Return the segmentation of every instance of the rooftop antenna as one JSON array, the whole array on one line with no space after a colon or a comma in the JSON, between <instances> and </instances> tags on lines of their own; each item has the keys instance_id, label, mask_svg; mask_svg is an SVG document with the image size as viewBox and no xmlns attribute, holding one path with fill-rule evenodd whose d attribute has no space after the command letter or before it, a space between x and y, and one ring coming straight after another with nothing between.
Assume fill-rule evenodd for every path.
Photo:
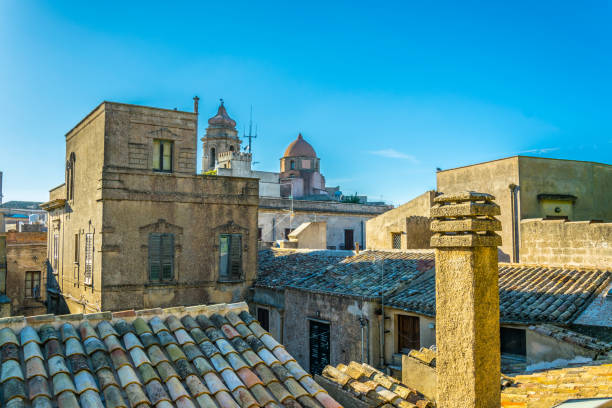
<instances>
[{"instance_id":1,"label":"rooftop antenna","mask_svg":"<svg viewBox=\"0 0 612 408\"><path fill-rule=\"evenodd\" d=\"M253 109L251 104L250 111L249 131L248 136L246 133L244 137L249 139L248 148L248 152L252 154L252 139L257 138L257 128L256 126L255 133L256 134L253 134L252 129L253 125L252 120L252 113Z\"/></svg>"}]
</instances>

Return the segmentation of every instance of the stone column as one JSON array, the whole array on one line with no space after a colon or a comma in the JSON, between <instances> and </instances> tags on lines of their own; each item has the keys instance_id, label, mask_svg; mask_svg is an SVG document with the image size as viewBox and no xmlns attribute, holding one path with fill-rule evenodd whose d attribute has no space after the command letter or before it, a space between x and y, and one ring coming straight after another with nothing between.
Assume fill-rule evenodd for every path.
<instances>
[{"instance_id":1,"label":"stone column","mask_svg":"<svg viewBox=\"0 0 612 408\"><path fill-rule=\"evenodd\" d=\"M493 203L494 197L488 194L467 192L437 196L431 209L431 229L434 234L431 239L431 246L435 248L436 270L436 285L437 407L442 408L500 407L500 348L498 266L497 246L501 245L501 237L493 231L501 231L501 223L493 217L500 214L499 206Z\"/></svg>"}]
</instances>

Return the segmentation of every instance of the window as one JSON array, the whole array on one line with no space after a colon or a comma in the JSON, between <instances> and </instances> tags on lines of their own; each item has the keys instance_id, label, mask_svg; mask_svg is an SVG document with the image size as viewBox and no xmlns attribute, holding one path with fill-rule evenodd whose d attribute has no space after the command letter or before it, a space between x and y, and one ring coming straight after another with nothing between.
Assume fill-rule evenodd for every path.
<instances>
[{"instance_id":1,"label":"window","mask_svg":"<svg viewBox=\"0 0 612 408\"><path fill-rule=\"evenodd\" d=\"M94 233L85 233L85 270L84 283L87 285L92 285L93 269L94 244Z\"/></svg>"},{"instance_id":2,"label":"window","mask_svg":"<svg viewBox=\"0 0 612 408\"><path fill-rule=\"evenodd\" d=\"M262 228L258 228L258 240L261 241L262 239Z\"/></svg>"},{"instance_id":3,"label":"window","mask_svg":"<svg viewBox=\"0 0 612 408\"><path fill-rule=\"evenodd\" d=\"M25 291L24 298L32 298L36 299L40 298L41 273L40 271L27 271L25 279Z\"/></svg>"},{"instance_id":4,"label":"window","mask_svg":"<svg viewBox=\"0 0 612 408\"><path fill-rule=\"evenodd\" d=\"M160 140L153 140L153 170L165 172L172 172L172 165L173 143L172 141Z\"/></svg>"},{"instance_id":5,"label":"window","mask_svg":"<svg viewBox=\"0 0 612 408\"><path fill-rule=\"evenodd\" d=\"M289 228L285 228L284 232L285 236L284 239L286 240L290 239L289 238L290 233L295 229Z\"/></svg>"},{"instance_id":6,"label":"window","mask_svg":"<svg viewBox=\"0 0 612 408\"><path fill-rule=\"evenodd\" d=\"M242 234L224 234L220 236L220 248L219 271L219 280L240 280L242 277Z\"/></svg>"},{"instance_id":7,"label":"window","mask_svg":"<svg viewBox=\"0 0 612 408\"><path fill-rule=\"evenodd\" d=\"M290 162L290 170L294 170L295 168L295 163L292 159Z\"/></svg>"},{"instance_id":8,"label":"window","mask_svg":"<svg viewBox=\"0 0 612 408\"><path fill-rule=\"evenodd\" d=\"M257 319L264 330L269 331L269 310L265 308L258 307L257 310Z\"/></svg>"},{"instance_id":9,"label":"window","mask_svg":"<svg viewBox=\"0 0 612 408\"><path fill-rule=\"evenodd\" d=\"M78 233L74 235L74 252L73 279L75 287L78 284L79 280L79 259L80 253L79 255L80 249L80 236Z\"/></svg>"},{"instance_id":10,"label":"window","mask_svg":"<svg viewBox=\"0 0 612 408\"><path fill-rule=\"evenodd\" d=\"M66 199L70 201L74 200L74 183L75 161L75 155L73 151L70 155L69 159L66 164Z\"/></svg>"},{"instance_id":11,"label":"window","mask_svg":"<svg viewBox=\"0 0 612 408\"><path fill-rule=\"evenodd\" d=\"M58 271L59 247L58 249L59 239L59 235L60 234L56 233L53 236L53 268L55 273L59 272Z\"/></svg>"},{"instance_id":12,"label":"window","mask_svg":"<svg viewBox=\"0 0 612 408\"><path fill-rule=\"evenodd\" d=\"M157 281L171 281L174 277L173 271L174 267L174 234L166 233L151 233L149 236L149 280L154 282Z\"/></svg>"},{"instance_id":13,"label":"window","mask_svg":"<svg viewBox=\"0 0 612 408\"><path fill-rule=\"evenodd\" d=\"M526 333L524 329L509 328L505 327L500 327L500 339L501 353L518 355L522 356L526 356Z\"/></svg>"},{"instance_id":14,"label":"window","mask_svg":"<svg viewBox=\"0 0 612 408\"><path fill-rule=\"evenodd\" d=\"M401 233L391 233L392 239L392 248L395 249L401 249Z\"/></svg>"},{"instance_id":15,"label":"window","mask_svg":"<svg viewBox=\"0 0 612 408\"><path fill-rule=\"evenodd\" d=\"M229 148L230 149L228 150L233 152L234 150L234 146L230 146Z\"/></svg>"},{"instance_id":16,"label":"window","mask_svg":"<svg viewBox=\"0 0 612 408\"><path fill-rule=\"evenodd\" d=\"M209 165L210 168L214 168L215 167L216 155L216 150L215 148L211 148L210 152Z\"/></svg>"}]
</instances>

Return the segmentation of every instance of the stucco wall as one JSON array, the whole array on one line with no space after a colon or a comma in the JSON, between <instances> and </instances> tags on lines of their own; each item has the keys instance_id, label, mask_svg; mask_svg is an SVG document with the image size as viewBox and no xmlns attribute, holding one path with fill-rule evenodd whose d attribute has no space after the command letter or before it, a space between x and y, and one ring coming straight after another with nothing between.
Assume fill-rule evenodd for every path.
<instances>
[{"instance_id":1,"label":"stucco wall","mask_svg":"<svg viewBox=\"0 0 612 408\"><path fill-rule=\"evenodd\" d=\"M502 246L499 247L500 251L499 261L510 261L512 252L512 220L510 184L519 185L519 173L518 156L509 158L492 161L469 166L446 170L437 172L437 191L441 193L448 193L462 191L475 191L492 194L496 197L495 203L499 205L501 210L501 215L497 217L502 222L502 231L498 232L502 237Z\"/></svg>"},{"instance_id":2,"label":"stucco wall","mask_svg":"<svg viewBox=\"0 0 612 408\"><path fill-rule=\"evenodd\" d=\"M521 241L520 262L527 263L554 265L565 265L590 266L612 268L612 223L593 223L586 221L570 222L563 220L528 219L521 221Z\"/></svg>"},{"instance_id":3,"label":"stucco wall","mask_svg":"<svg viewBox=\"0 0 612 408\"><path fill-rule=\"evenodd\" d=\"M362 329L359 320L360 316L369 320L370 365L377 365L378 353L379 326L374 312L379 306L372 303L351 298L307 292L288 288L285 292L285 322L283 343L289 352L306 370L310 370L309 339L309 318L330 322L330 364L335 365L352 361L361 361L362 349ZM364 340L365 353L367 358L368 337L366 333Z\"/></svg>"},{"instance_id":4,"label":"stucco wall","mask_svg":"<svg viewBox=\"0 0 612 408\"><path fill-rule=\"evenodd\" d=\"M612 221L612 207L609 203L612 199L612 166L600 163L527 157L519 156L520 189L520 207L522 219L543 217L538 199L538 194L567 194L577 197L573 207L573 214L571 220L593 220Z\"/></svg>"},{"instance_id":5,"label":"stucco wall","mask_svg":"<svg viewBox=\"0 0 612 408\"><path fill-rule=\"evenodd\" d=\"M289 241L297 241L297 248L304 249L327 249L327 242L326 238L327 234L327 227L326 222L320 221L318 222L311 222L302 224L295 230L289 234Z\"/></svg>"},{"instance_id":6,"label":"stucco wall","mask_svg":"<svg viewBox=\"0 0 612 408\"><path fill-rule=\"evenodd\" d=\"M401 240L401 249L420 249L431 248L429 243L431 236L429 212L435 196L435 191L428 191L423 194L400 206L375 217L367 221L367 229L366 246L370 249L393 249L391 233L402 233Z\"/></svg>"},{"instance_id":7,"label":"stucco wall","mask_svg":"<svg viewBox=\"0 0 612 408\"><path fill-rule=\"evenodd\" d=\"M527 355L527 364L532 364L542 362L553 361L557 359L564 359L571 360L579 356L588 357L595 359L597 352L579 346L565 341L560 341L550 336L546 336L528 329L526 331Z\"/></svg>"}]
</instances>

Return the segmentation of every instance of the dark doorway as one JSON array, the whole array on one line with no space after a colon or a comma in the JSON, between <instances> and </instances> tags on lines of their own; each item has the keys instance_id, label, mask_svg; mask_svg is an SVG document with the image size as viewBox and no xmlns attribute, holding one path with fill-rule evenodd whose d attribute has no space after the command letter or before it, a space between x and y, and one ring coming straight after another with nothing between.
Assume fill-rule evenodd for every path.
<instances>
[{"instance_id":1,"label":"dark doorway","mask_svg":"<svg viewBox=\"0 0 612 408\"><path fill-rule=\"evenodd\" d=\"M314 375L317 374L321 374L323 370L330 362L330 325L322 322L310 320L310 331L309 335L310 351L310 373Z\"/></svg>"},{"instance_id":2,"label":"dark doorway","mask_svg":"<svg viewBox=\"0 0 612 408\"><path fill-rule=\"evenodd\" d=\"M269 331L269 310L265 308L262 308L258 307L257 310L257 319L264 330Z\"/></svg>"},{"instance_id":3,"label":"dark doorway","mask_svg":"<svg viewBox=\"0 0 612 408\"><path fill-rule=\"evenodd\" d=\"M505 327L500 327L500 333L501 353L519 355L526 356L526 334L524 329L509 328Z\"/></svg>"},{"instance_id":4,"label":"dark doorway","mask_svg":"<svg viewBox=\"0 0 612 408\"><path fill-rule=\"evenodd\" d=\"M419 317L403 315L398 315L398 344L399 352L406 354L412 349L416 350L420 350L420 334Z\"/></svg>"},{"instance_id":5,"label":"dark doorway","mask_svg":"<svg viewBox=\"0 0 612 408\"><path fill-rule=\"evenodd\" d=\"M344 232L345 240L344 245L344 249L349 250L353 250L354 248L354 230L352 229L345 229Z\"/></svg>"},{"instance_id":6,"label":"dark doorway","mask_svg":"<svg viewBox=\"0 0 612 408\"><path fill-rule=\"evenodd\" d=\"M285 240L289 240L289 234L295 229L291 228L285 228Z\"/></svg>"}]
</instances>

